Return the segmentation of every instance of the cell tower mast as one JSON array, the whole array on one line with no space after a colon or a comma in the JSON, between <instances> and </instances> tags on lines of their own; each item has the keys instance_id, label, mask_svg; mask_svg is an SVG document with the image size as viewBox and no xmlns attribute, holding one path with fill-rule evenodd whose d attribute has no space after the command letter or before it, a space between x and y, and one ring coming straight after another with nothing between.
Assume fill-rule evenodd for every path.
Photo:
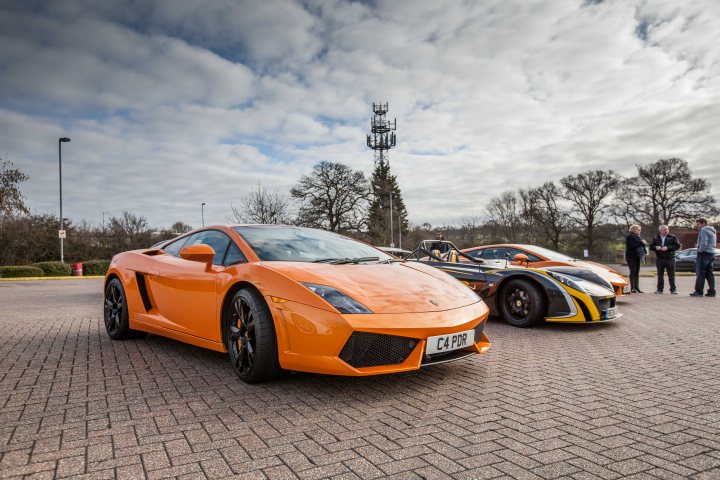
<instances>
[{"instance_id":1,"label":"cell tower mast","mask_svg":"<svg viewBox=\"0 0 720 480\"><path fill-rule=\"evenodd\" d=\"M374 115L371 119L371 133L367 135L367 146L374 150L375 164L384 163L389 163L388 151L396 145L396 137L395 133L396 127L396 118L392 122L387 120L385 116L388 111L388 103L372 103Z\"/></svg>"}]
</instances>

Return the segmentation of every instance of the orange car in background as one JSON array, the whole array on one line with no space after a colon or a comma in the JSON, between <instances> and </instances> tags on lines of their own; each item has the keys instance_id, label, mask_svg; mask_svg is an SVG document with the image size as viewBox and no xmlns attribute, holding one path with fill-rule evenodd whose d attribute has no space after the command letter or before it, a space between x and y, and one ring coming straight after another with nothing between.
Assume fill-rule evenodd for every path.
<instances>
[{"instance_id":1,"label":"orange car in background","mask_svg":"<svg viewBox=\"0 0 720 480\"><path fill-rule=\"evenodd\" d=\"M631 292L628 280L619 272L602 264L590 261L578 260L564 254L546 248L533 245L517 244L498 244L496 245L480 246L462 250L469 255L482 260L502 260L509 259L511 264L539 268L553 266L579 267L591 270L607 281L613 286L617 297Z\"/></svg>"},{"instance_id":2,"label":"orange car in background","mask_svg":"<svg viewBox=\"0 0 720 480\"><path fill-rule=\"evenodd\" d=\"M491 345L483 331L489 310L473 291L449 275L430 266L402 262L370 246L347 237L320 230L288 226L244 225L206 227L147 249L120 253L113 258L105 279L104 318L107 334L116 340L138 337L148 332L228 354L234 369L241 379L251 383L271 379L283 369L339 375L371 375L413 370L427 365L455 360L487 351Z\"/></svg>"}]
</instances>

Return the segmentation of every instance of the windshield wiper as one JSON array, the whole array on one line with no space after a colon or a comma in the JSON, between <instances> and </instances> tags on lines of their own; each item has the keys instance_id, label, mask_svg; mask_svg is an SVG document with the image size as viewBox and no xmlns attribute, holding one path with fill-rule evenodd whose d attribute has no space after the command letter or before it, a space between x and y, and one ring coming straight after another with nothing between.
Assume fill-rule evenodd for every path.
<instances>
[{"instance_id":1,"label":"windshield wiper","mask_svg":"<svg viewBox=\"0 0 720 480\"><path fill-rule=\"evenodd\" d=\"M311 262L314 263L331 263L337 261L341 261L345 259L333 258L325 258L323 259L318 259Z\"/></svg>"},{"instance_id":2,"label":"windshield wiper","mask_svg":"<svg viewBox=\"0 0 720 480\"><path fill-rule=\"evenodd\" d=\"M379 260L379 257L359 257L355 258L334 259L328 263L335 265L344 264L357 264L362 262L377 261Z\"/></svg>"},{"instance_id":3,"label":"windshield wiper","mask_svg":"<svg viewBox=\"0 0 720 480\"><path fill-rule=\"evenodd\" d=\"M403 262L406 260L399 258L387 258L389 259L382 260L377 263L386 264L390 264L396 262Z\"/></svg>"}]
</instances>

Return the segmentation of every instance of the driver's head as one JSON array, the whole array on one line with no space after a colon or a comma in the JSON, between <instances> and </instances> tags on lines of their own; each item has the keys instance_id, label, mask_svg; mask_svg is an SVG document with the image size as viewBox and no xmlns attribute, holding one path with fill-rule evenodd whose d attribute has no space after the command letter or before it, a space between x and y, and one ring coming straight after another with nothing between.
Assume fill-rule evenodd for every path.
<instances>
[{"instance_id":1,"label":"driver's head","mask_svg":"<svg viewBox=\"0 0 720 480\"><path fill-rule=\"evenodd\" d=\"M444 238L443 232L441 231L437 231L435 234L435 238L438 240L443 240Z\"/></svg>"}]
</instances>

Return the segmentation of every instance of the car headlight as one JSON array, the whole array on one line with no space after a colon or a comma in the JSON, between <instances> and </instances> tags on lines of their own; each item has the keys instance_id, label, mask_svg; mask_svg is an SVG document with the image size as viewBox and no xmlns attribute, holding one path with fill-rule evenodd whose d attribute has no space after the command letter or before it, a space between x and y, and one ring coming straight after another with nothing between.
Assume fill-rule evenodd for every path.
<instances>
[{"instance_id":1,"label":"car headlight","mask_svg":"<svg viewBox=\"0 0 720 480\"><path fill-rule=\"evenodd\" d=\"M551 271L547 271L548 274L556 280L565 285L571 288L581 292L587 291L576 282L570 278L566 276L556 272Z\"/></svg>"},{"instance_id":2,"label":"car headlight","mask_svg":"<svg viewBox=\"0 0 720 480\"><path fill-rule=\"evenodd\" d=\"M302 284L314 293L321 297L340 312L346 314L371 314L373 312L363 305L344 293L332 287L311 283L303 283Z\"/></svg>"}]
</instances>

